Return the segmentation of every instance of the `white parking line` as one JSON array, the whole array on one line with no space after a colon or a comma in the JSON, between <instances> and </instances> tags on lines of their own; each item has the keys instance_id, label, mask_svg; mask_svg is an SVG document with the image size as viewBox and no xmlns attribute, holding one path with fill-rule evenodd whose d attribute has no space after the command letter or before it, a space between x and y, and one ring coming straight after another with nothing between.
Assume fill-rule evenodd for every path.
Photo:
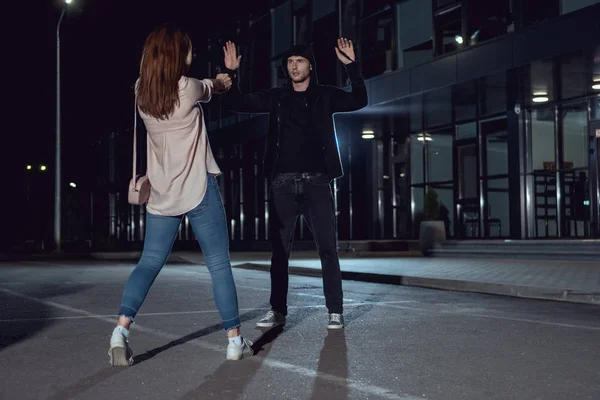
<instances>
[{"instance_id":1,"label":"white parking line","mask_svg":"<svg viewBox=\"0 0 600 400\"><path fill-rule=\"evenodd\" d=\"M97 319L98 317L111 318L116 319L116 314L92 314L90 315L68 316L61 316L37 318L22 318L0 319L0 323L21 322L43 321L50 320L68 320L91 319ZM144 313L138 313L135 317L167 316L184 315L209 314L218 313L218 310L213 309L211 310L178 311L166 312ZM364 302L345 305L345 307L355 307L367 305L381 305L397 303L398 302L393 301L391 302ZM305 306L289 306L288 309L321 309L327 307L324 305L309 305ZM260 308L242 308L238 310L241 312L259 311L262 310L267 311L272 308ZM0 289L2 291L9 292L6 290Z\"/></svg>"},{"instance_id":2,"label":"white parking line","mask_svg":"<svg viewBox=\"0 0 600 400\"><path fill-rule=\"evenodd\" d=\"M323 380L339 385L345 386L365 394L391 400L426 400L425 397L407 396L401 396L394 393L390 390L382 387L366 384L361 382L324 373L297 365L260 357L250 357L248 359L266 366L310 378L315 378ZM59 309L73 313L79 314L112 324L115 324L115 317L108 317L47 300L37 298L20 293L4 288L0 288L0 292ZM147 333L164 338L168 340L175 340L180 339L180 335L171 334L155 329L149 328L136 324L135 329ZM201 339L196 339L187 343L219 353L223 353L224 348Z\"/></svg>"}]
</instances>

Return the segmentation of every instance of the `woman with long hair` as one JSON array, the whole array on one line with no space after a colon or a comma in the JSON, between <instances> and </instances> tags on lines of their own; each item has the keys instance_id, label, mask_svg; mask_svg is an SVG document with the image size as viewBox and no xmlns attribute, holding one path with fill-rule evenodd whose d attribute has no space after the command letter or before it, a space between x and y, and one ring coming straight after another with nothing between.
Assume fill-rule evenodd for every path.
<instances>
[{"instance_id":1,"label":"woman with long hair","mask_svg":"<svg viewBox=\"0 0 600 400\"><path fill-rule=\"evenodd\" d=\"M220 74L214 79L199 80L186 76L192 63L192 46L190 38L179 29L168 25L161 25L146 38L141 61L140 76L135 87L137 108L147 130L147 150L148 158L147 173L151 187L147 208L145 241L141 258L126 283L119 311L118 321L110 340L109 358L112 366L127 366L133 364L132 352L128 344L129 328L155 279L167 260L183 217L187 216L203 253L212 281L214 299L228 338L227 359L238 360L252 353L252 343L241 336L237 294L229 257L229 240L225 212L216 178L221 172L213 156L208 139L201 107L196 106L196 102L209 102L213 93L225 93L232 84L227 74Z\"/></svg>"}]
</instances>

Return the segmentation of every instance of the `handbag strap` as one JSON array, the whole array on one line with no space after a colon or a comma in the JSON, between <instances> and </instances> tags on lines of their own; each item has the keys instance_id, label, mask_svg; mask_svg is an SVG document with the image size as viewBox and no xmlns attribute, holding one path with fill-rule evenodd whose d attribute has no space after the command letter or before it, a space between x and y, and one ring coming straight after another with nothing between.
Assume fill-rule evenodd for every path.
<instances>
[{"instance_id":1,"label":"handbag strap","mask_svg":"<svg viewBox=\"0 0 600 400\"><path fill-rule=\"evenodd\" d=\"M135 94L134 107L134 121L133 142L133 173L132 177L134 178L136 177L137 169L137 135L137 91L138 90L134 89L136 96Z\"/></svg>"}]
</instances>

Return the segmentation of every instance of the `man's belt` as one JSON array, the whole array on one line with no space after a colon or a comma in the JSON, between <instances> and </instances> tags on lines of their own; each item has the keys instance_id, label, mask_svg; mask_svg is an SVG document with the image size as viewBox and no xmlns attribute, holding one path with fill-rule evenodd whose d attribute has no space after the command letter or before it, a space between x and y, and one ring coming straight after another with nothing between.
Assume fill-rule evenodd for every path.
<instances>
[{"instance_id":1,"label":"man's belt","mask_svg":"<svg viewBox=\"0 0 600 400\"><path fill-rule=\"evenodd\" d=\"M328 177L329 175L325 173L277 173L274 178L276 180L297 180L314 178L323 177Z\"/></svg>"}]
</instances>

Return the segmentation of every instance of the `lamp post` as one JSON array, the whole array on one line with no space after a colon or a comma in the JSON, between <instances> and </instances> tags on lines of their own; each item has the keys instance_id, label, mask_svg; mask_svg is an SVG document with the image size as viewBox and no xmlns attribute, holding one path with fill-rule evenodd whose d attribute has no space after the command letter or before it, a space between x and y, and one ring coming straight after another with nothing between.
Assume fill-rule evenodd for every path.
<instances>
[{"instance_id":1,"label":"lamp post","mask_svg":"<svg viewBox=\"0 0 600 400\"><path fill-rule=\"evenodd\" d=\"M54 221L54 236L56 249L57 253L61 251L61 116L60 77L60 26L68 6L73 0L65 0L65 4L63 7L59 20L57 24L56 35L57 40L56 45L56 154L55 177L55 198Z\"/></svg>"}]
</instances>

